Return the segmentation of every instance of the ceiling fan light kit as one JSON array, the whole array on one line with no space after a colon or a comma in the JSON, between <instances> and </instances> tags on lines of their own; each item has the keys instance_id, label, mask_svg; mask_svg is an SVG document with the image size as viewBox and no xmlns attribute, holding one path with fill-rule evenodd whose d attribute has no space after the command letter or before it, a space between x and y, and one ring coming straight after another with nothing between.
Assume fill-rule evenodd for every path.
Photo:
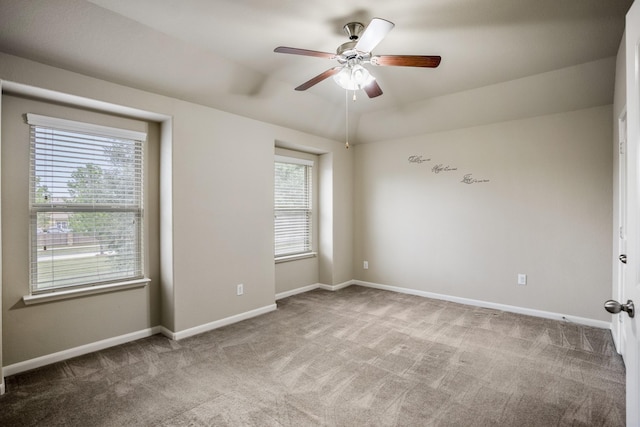
<instances>
[{"instance_id":1,"label":"ceiling fan light kit","mask_svg":"<svg viewBox=\"0 0 640 427\"><path fill-rule=\"evenodd\" d=\"M340 64L324 72L295 88L299 91L303 91L332 76L338 85L347 90L356 90L363 89L370 98L381 96L383 92L373 76L363 65L370 64L377 66L402 66L435 68L440 64L441 56L391 55L372 55L372 51L395 26L392 22L378 18L373 18L366 29L362 23L356 22L347 23L343 28L350 41L342 44L337 49L335 54L324 52L280 46L276 48L274 52L323 58L335 60Z\"/></svg>"},{"instance_id":2,"label":"ceiling fan light kit","mask_svg":"<svg viewBox=\"0 0 640 427\"><path fill-rule=\"evenodd\" d=\"M344 89L353 91L364 88L375 80L366 68L359 64L344 66L338 73L333 76L334 79L337 84Z\"/></svg>"}]
</instances>

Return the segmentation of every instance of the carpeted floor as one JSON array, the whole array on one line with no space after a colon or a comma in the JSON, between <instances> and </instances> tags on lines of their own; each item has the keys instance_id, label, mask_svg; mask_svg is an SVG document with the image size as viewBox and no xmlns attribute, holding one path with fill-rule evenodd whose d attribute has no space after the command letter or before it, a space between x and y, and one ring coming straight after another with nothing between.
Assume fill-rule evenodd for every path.
<instances>
[{"instance_id":1,"label":"carpeted floor","mask_svg":"<svg viewBox=\"0 0 640 427\"><path fill-rule=\"evenodd\" d=\"M337 292L313 291L278 301L278 311L181 341L171 341L158 335L7 378L7 394L0 397L0 426L126 426L137 425L162 426L308 426L623 426L625 417L625 376L622 358L614 352L610 331L355 286Z\"/></svg>"}]
</instances>

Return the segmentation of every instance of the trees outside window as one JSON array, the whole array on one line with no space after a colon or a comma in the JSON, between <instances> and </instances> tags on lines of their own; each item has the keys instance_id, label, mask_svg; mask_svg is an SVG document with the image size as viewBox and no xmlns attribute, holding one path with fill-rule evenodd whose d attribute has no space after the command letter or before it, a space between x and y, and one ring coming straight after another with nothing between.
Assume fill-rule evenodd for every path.
<instances>
[{"instance_id":1,"label":"trees outside window","mask_svg":"<svg viewBox=\"0 0 640 427\"><path fill-rule=\"evenodd\" d=\"M31 210L32 221L31 258L31 287L33 292L71 286L81 286L140 278L143 277L142 223L143 219L143 143L138 132L128 136L127 131L81 124L89 127L89 131L78 131L66 120L44 118L47 126L41 125L42 116L28 115L31 128L32 171Z\"/></svg>"}]
</instances>

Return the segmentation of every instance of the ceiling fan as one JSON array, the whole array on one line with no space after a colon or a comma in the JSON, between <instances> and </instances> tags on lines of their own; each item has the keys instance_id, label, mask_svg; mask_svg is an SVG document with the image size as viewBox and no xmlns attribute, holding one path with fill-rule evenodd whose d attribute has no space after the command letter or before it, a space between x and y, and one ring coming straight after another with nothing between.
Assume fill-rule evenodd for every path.
<instances>
[{"instance_id":1,"label":"ceiling fan","mask_svg":"<svg viewBox=\"0 0 640 427\"><path fill-rule=\"evenodd\" d=\"M303 91L332 76L338 85L348 90L363 89L371 99L383 93L375 79L362 64L372 64L378 66L403 66L436 68L441 62L441 56L393 55L372 55L372 51L395 26L392 22L374 17L365 30L363 23L353 22L346 24L343 28L350 40L337 48L336 54L310 50L279 46L273 52L316 57L337 60L339 65L327 70L295 88L298 91Z\"/></svg>"}]
</instances>

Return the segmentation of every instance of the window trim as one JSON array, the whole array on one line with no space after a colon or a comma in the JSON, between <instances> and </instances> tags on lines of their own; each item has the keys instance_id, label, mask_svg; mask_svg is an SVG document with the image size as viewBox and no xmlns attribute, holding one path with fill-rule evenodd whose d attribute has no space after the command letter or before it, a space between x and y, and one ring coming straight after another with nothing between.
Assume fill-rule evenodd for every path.
<instances>
[{"instance_id":1,"label":"window trim","mask_svg":"<svg viewBox=\"0 0 640 427\"><path fill-rule=\"evenodd\" d=\"M317 252L313 251L309 252L307 252L291 255L285 255L277 257L275 257L275 263L277 264L291 261L295 261L309 258L313 258L317 257Z\"/></svg>"},{"instance_id":2,"label":"window trim","mask_svg":"<svg viewBox=\"0 0 640 427\"><path fill-rule=\"evenodd\" d=\"M30 113L26 113L26 122L31 127L40 127L112 138L131 140L140 143L142 165L140 186L141 196L140 205L132 208L104 206L96 211L121 212L132 212L137 211L137 216L141 222L137 238L140 249L139 261L141 268L141 274L112 280L60 286L40 289L35 288L29 273L29 295L22 296L23 302L28 305L115 291L145 287L152 280L147 277L146 266L146 246L145 242L146 216L146 204L145 165L147 133L138 131L46 116ZM29 199L30 232L29 245L30 258L29 269L33 265L34 231L33 217L34 213L46 211L50 209L33 205L30 194ZM57 208L72 212L90 212L95 210L69 204ZM30 167L30 175L33 175L33 163Z\"/></svg>"},{"instance_id":3,"label":"window trim","mask_svg":"<svg viewBox=\"0 0 640 427\"><path fill-rule=\"evenodd\" d=\"M294 157L286 156L277 154L276 153L274 162L296 164L314 167L314 165L315 161L306 159Z\"/></svg>"},{"instance_id":4,"label":"window trim","mask_svg":"<svg viewBox=\"0 0 640 427\"><path fill-rule=\"evenodd\" d=\"M140 279L104 284L91 285L73 288L56 288L23 296L22 299L25 305L30 305L80 297L111 292L130 289L135 289L145 287L151 282L150 278L145 277Z\"/></svg>"},{"instance_id":5,"label":"window trim","mask_svg":"<svg viewBox=\"0 0 640 427\"><path fill-rule=\"evenodd\" d=\"M316 186L317 177L316 173L316 161L311 159L295 157L295 154L306 155L312 155L313 154L292 152L292 154L274 154L274 163L285 163L310 166L310 174L309 178L311 181L309 191L311 192L309 213L311 217L311 224L309 232L311 243L308 251L296 253L279 255L274 255L275 264L309 258L317 257L316 243L317 239L316 232L316 200L317 195ZM275 205L274 207L274 216L275 214ZM275 237L275 228L274 230L274 239Z\"/></svg>"},{"instance_id":6,"label":"window trim","mask_svg":"<svg viewBox=\"0 0 640 427\"><path fill-rule=\"evenodd\" d=\"M132 139L133 140L146 141L147 136L146 132L137 131L112 127L82 122L45 116L32 113L27 113L27 124L32 125L60 129L70 131L108 136L116 138Z\"/></svg>"}]
</instances>

